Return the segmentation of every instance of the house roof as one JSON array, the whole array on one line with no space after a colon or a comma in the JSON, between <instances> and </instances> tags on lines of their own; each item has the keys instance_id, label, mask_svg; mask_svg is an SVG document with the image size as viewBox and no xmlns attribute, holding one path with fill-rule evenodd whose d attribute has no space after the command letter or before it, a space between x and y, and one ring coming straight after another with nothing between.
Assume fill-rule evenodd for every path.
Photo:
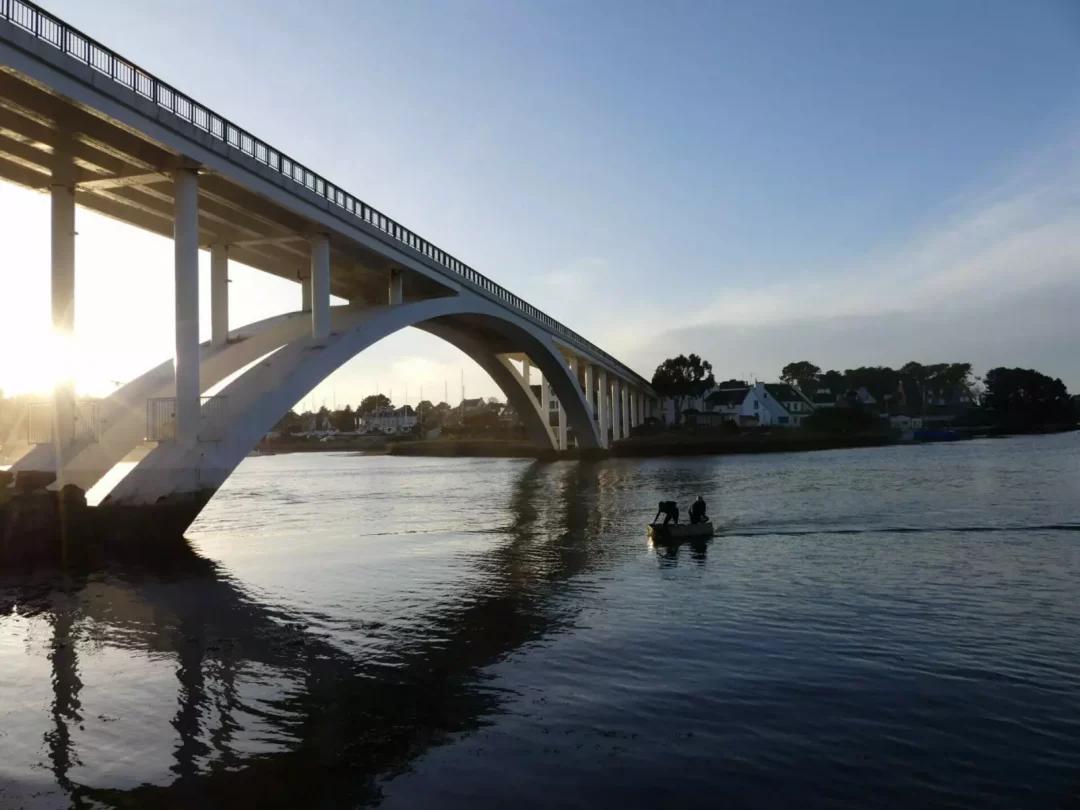
<instances>
[{"instance_id":1,"label":"house roof","mask_svg":"<svg viewBox=\"0 0 1080 810\"><path fill-rule=\"evenodd\" d=\"M475 398L473 399L463 399L460 404L460 407L465 408L474 408L483 407L486 401L482 398Z\"/></svg>"},{"instance_id":2,"label":"house roof","mask_svg":"<svg viewBox=\"0 0 1080 810\"><path fill-rule=\"evenodd\" d=\"M837 400L836 395L830 392L824 391L819 391L813 396L812 401L815 404L825 405L830 404L835 404Z\"/></svg>"},{"instance_id":3,"label":"house roof","mask_svg":"<svg viewBox=\"0 0 1080 810\"><path fill-rule=\"evenodd\" d=\"M744 401L750 387L734 387L732 388L724 388L718 389L709 394L705 399L706 403L711 406L732 407L738 406Z\"/></svg>"},{"instance_id":4,"label":"house roof","mask_svg":"<svg viewBox=\"0 0 1080 810\"><path fill-rule=\"evenodd\" d=\"M767 384L764 386L767 392L779 402L801 402L805 401L805 397L790 385L786 384Z\"/></svg>"}]
</instances>

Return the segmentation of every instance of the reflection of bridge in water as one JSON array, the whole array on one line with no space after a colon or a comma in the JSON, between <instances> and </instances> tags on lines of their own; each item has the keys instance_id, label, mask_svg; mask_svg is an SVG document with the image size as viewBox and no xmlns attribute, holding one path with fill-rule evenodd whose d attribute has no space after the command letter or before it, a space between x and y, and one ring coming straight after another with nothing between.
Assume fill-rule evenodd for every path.
<instances>
[{"instance_id":1,"label":"reflection of bridge in water","mask_svg":"<svg viewBox=\"0 0 1080 810\"><path fill-rule=\"evenodd\" d=\"M159 439L157 446L109 495L110 504L138 506L166 501L191 505L191 517L283 413L342 364L372 344L410 325L444 338L474 359L499 385L538 445L555 450L601 448L624 436L655 407L655 395L644 379L591 342L374 208L31 3L13 0L0 5L0 178L51 194L52 320L58 334L71 336L75 309L75 203L175 240L176 357L120 388L90 414L78 406L70 384L58 387L52 407L50 439L15 464L15 471L57 472L61 481L88 489L144 437ZM230 330L227 268L230 259L300 284L300 311ZM208 248L211 260L211 341L199 345L198 250ZM242 370L215 398L202 402L204 392ZM331 295L347 300L349 305L330 307ZM558 417L552 426L549 405L557 402Z\"/></svg>"},{"instance_id":2,"label":"reflection of bridge in water","mask_svg":"<svg viewBox=\"0 0 1080 810\"><path fill-rule=\"evenodd\" d=\"M478 559L479 579L431 617L409 617L425 630L396 643L392 665L365 660L302 628L303 617L254 602L208 561L188 550L158 569L123 568L108 576L90 575L63 587L51 582L39 592L24 584L6 595L25 612L49 619L53 635L50 653L53 695L46 742L55 785L76 803L98 801L110 806L201 807L208 801L246 806L340 806L373 801L378 797L377 778L393 774L452 734L475 729L500 703L480 682L480 671L524 645L557 630L575 615L556 601L568 581L603 564L611 551L603 539L609 504L595 467L582 461L571 466L530 464L514 483L506 538ZM90 631L99 644L172 661L177 680L170 784L126 789L77 782L78 769L104 766L74 742L80 724L98 722L84 715L96 689L110 689L110 683L87 684L80 673L79 650L93 644L86 636ZM249 721L282 743L275 752L248 752L239 737ZM245 678L254 670L277 685L276 694L259 702L243 692Z\"/></svg>"}]
</instances>

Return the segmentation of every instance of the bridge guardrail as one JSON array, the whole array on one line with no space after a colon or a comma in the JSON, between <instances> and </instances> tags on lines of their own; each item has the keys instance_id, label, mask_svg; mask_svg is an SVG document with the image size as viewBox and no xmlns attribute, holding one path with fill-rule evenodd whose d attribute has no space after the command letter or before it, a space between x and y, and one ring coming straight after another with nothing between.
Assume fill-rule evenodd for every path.
<instances>
[{"instance_id":1,"label":"bridge guardrail","mask_svg":"<svg viewBox=\"0 0 1080 810\"><path fill-rule=\"evenodd\" d=\"M175 440L176 434L176 397L155 397L147 399L146 408L146 441L162 442ZM227 398L223 396L205 396L201 398L199 441L221 441L221 416L227 406Z\"/></svg>"},{"instance_id":2,"label":"bridge guardrail","mask_svg":"<svg viewBox=\"0 0 1080 810\"><path fill-rule=\"evenodd\" d=\"M28 402L26 411L27 443L36 445L50 444L54 441L56 425L56 412L55 403L50 400ZM98 400L78 400L74 403L73 420L73 441L95 443L100 440L100 404Z\"/></svg>"},{"instance_id":3,"label":"bridge guardrail","mask_svg":"<svg viewBox=\"0 0 1080 810\"><path fill-rule=\"evenodd\" d=\"M450 273L467 281L491 297L527 316L568 341L601 357L634 377L642 378L613 357L561 323L363 201L194 100L28 0L0 0L0 16L39 39L195 127L329 202L342 214L348 214L417 252Z\"/></svg>"}]
</instances>

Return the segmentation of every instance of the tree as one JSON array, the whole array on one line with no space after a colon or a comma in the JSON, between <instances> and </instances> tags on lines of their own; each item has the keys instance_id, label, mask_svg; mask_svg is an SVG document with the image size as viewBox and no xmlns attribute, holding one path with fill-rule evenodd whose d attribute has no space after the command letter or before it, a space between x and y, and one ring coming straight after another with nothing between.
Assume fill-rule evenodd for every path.
<instances>
[{"instance_id":1,"label":"tree","mask_svg":"<svg viewBox=\"0 0 1080 810\"><path fill-rule=\"evenodd\" d=\"M281 418L275 426L274 430L282 435L289 435L297 433L302 430L302 418L291 409Z\"/></svg>"},{"instance_id":2,"label":"tree","mask_svg":"<svg viewBox=\"0 0 1080 810\"><path fill-rule=\"evenodd\" d=\"M1074 425L1075 418L1072 404L1065 385L1060 379L1054 379L1033 369L1009 368L999 367L990 370L985 377L986 392L984 398L984 405L994 413L1000 423L1014 429L1036 429L1057 425Z\"/></svg>"},{"instance_id":3,"label":"tree","mask_svg":"<svg viewBox=\"0 0 1080 810\"><path fill-rule=\"evenodd\" d=\"M816 390L821 371L819 367L808 361L796 361L783 367L780 377L781 381L797 387L805 395L812 396Z\"/></svg>"},{"instance_id":4,"label":"tree","mask_svg":"<svg viewBox=\"0 0 1080 810\"><path fill-rule=\"evenodd\" d=\"M332 414L332 421L335 428L340 432L353 432L356 428L356 416L350 406L346 405L344 409L336 411Z\"/></svg>"},{"instance_id":5,"label":"tree","mask_svg":"<svg viewBox=\"0 0 1080 810\"><path fill-rule=\"evenodd\" d=\"M854 369L845 370L844 377L847 388L857 390L864 387L879 403L894 397L899 393L900 379L900 373L889 367L879 366L875 367L861 367Z\"/></svg>"},{"instance_id":6,"label":"tree","mask_svg":"<svg viewBox=\"0 0 1080 810\"><path fill-rule=\"evenodd\" d=\"M847 387L844 376L841 372L834 370L829 370L820 376L818 382L819 388L824 388L834 395L841 395Z\"/></svg>"},{"instance_id":7,"label":"tree","mask_svg":"<svg viewBox=\"0 0 1080 810\"><path fill-rule=\"evenodd\" d=\"M713 387L715 383L711 364L694 353L688 356L681 355L665 360L655 371L652 380L652 387L662 396L673 398L676 405L676 422L680 420L683 403L687 397L698 396Z\"/></svg>"},{"instance_id":8,"label":"tree","mask_svg":"<svg viewBox=\"0 0 1080 810\"><path fill-rule=\"evenodd\" d=\"M356 412L361 416L369 415L378 410L392 407L392 401L385 395L378 394L365 397L361 402Z\"/></svg>"}]
</instances>

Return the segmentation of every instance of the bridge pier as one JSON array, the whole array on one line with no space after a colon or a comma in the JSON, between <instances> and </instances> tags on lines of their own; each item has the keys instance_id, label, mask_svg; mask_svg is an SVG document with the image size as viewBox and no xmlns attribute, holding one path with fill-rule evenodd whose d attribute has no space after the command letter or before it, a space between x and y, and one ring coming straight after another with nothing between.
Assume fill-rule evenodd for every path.
<instances>
[{"instance_id":1,"label":"bridge pier","mask_svg":"<svg viewBox=\"0 0 1080 810\"><path fill-rule=\"evenodd\" d=\"M199 372L200 356L199 325L199 284L198 261L199 239L198 178L196 170L184 168L174 172L174 258L175 312L175 403L176 412L175 433L176 441L186 445L194 445L197 441L201 400Z\"/></svg>"},{"instance_id":2,"label":"bridge pier","mask_svg":"<svg viewBox=\"0 0 1080 810\"><path fill-rule=\"evenodd\" d=\"M621 415L622 439L628 438L630 434L629 411L629 404L630 392L625 383L620 382L620 403L622 411Z\"/></svg>"},{"instance_id":3,"label":"bridge pier","mask_svg":"<svg viewBox=\"0 0 1080 810\"><path fill-rule=\"evenodd\" d=\"M312 323L312 335L316 340L328 338L330 331L329 299L330 295L330 262L329 239L325 233L313 235L310 244L310 280Z\"/></svg>"},{"instance_id":4,"label":"bridge pier","mask_svg":"<svg viewBox=\"0 0 1080 810\"><path fill-rule=\"evenodd\" d=\"M601 446L605 448L609 446L608 435L608 425L610 417L610 408L607 375L605 370L601 368L598 372L597 408L598 412L598 429L600 437Z\"/></svg>"},{"instance_id":5,"label":"bridge pier","mask_svg":"<svg viewBox=\"0 0 1080 810\"><path fill-rule=\"evenodd\" d=\"M228 246L220 243L211 244L210 252L211 260L211 314L212 334L211 343L215 346L224 346L228 341L229 319L228 261Z\"/></svg>"},{"instance_id":6,"label":"bridge pier","mask_svg":"<svg viewBox=\"0 0 1080 810\"><path fill-rule=\"evenodd\" d=\"M594 367L591 363L586 363L584 371L584 390L587 409L591 419L596 420L595 392Z\"/></svg>"},{"instance_id":7,"label":"bridge pier","mask_svg":"<svg viewBox=\"0 0 1080 810\"><path fill-rule=\"evenodd\" d=\"M75 436L75 389L73 377L73 360L75 316L75 208L74 185L70 182L72 169L69 159L58 155L59 164L54 171L54 184L50 187L51 311L54 346L53 360L57 365L53 391L53 439L55 455L55 470L60 471L65 452Z\"/></svg>"},{"instance_id":8,"label":"bridge pier","mask_svg":"<svg viewBox=\"0 0 1080 810\"><path fill-rule=\"evenodd\" d=\"M611 422L612 442L618 441L621 437L621 410L620 406L621 382L616 376L611 381Z\"/></svg>"}]
</instances>

